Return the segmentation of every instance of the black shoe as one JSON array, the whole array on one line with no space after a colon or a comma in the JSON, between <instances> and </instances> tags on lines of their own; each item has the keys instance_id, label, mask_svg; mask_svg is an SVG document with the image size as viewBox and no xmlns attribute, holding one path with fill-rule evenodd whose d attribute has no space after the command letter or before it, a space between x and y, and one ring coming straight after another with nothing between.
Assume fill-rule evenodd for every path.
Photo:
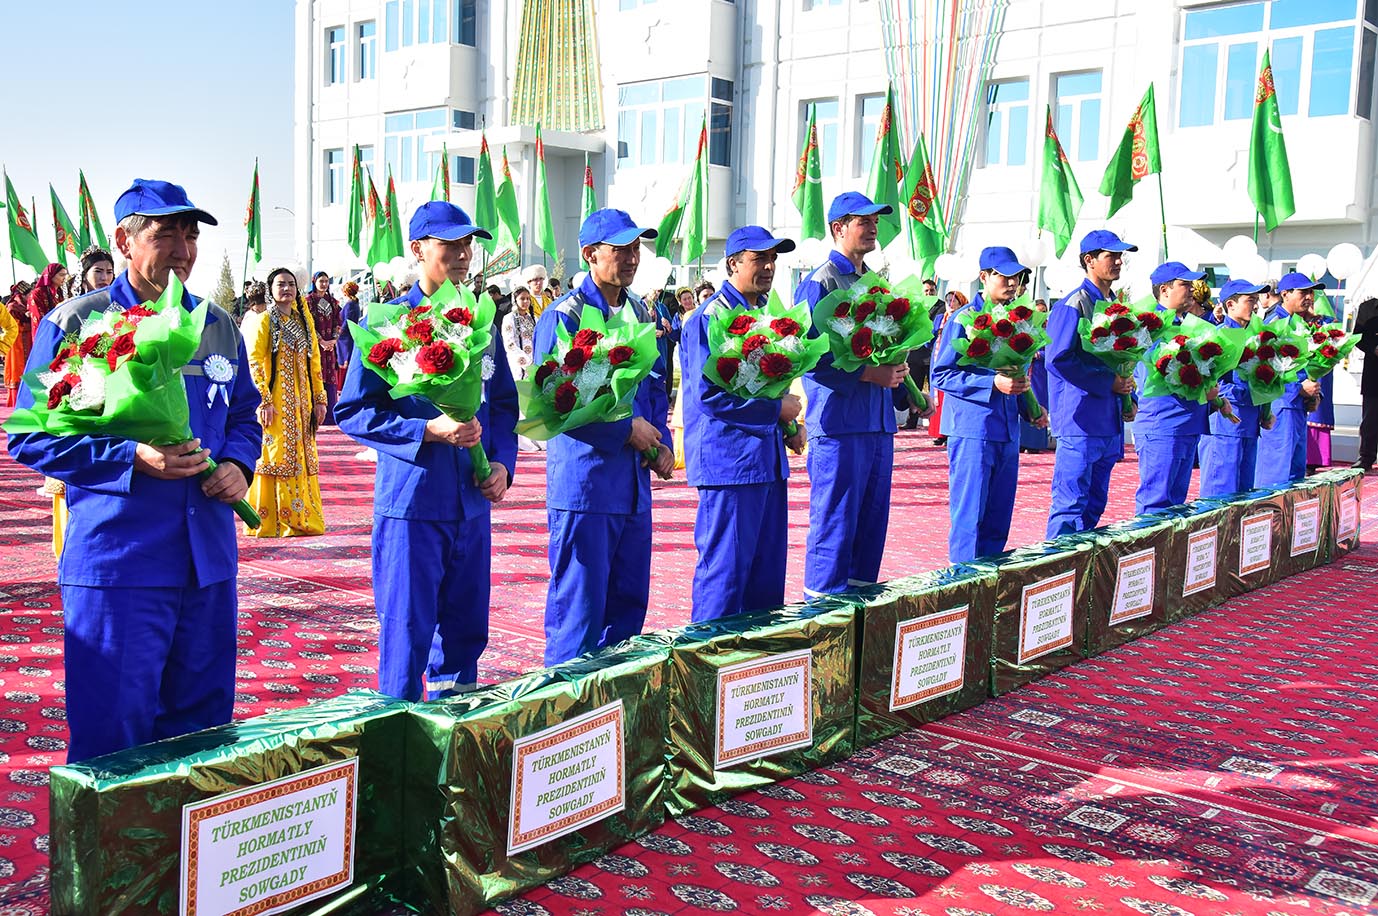
<instances>
[{"instance_id":1,"label":"black shoe","mask_svg":"<svg viewBox=\"0 0 1378 916\"><path fill-rule=\"evenodd\" d=\"M1361 459L1351 465L1351 468L1363 470L1366 474L1372 471L1374 462Z\"/></svg>"},{"instance_id":2,"label":"black shoe","mask_svg":"<svg viewBox=\"0 0 1378 916\"><path fill-rule=\"evenodd\" d=\"M947 436L940 436L933 439L933 443L938 446L942 446L946 445L947 441Z\"/></svg>"}]
</instances>

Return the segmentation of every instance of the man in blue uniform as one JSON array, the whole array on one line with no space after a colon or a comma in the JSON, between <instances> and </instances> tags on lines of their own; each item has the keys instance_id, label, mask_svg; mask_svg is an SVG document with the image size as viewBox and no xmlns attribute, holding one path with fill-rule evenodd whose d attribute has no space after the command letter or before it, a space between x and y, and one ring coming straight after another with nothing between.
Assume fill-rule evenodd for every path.
<instances>
[{"instance_id":1,"label":"man in blue uniform","mask_svg":"<svg viewBox=\"0 0 1378 916\"><path fill-rule=\"evenodd\" d=\"M1079 319L1093 317L1095 302L1110 298L1112 285L1121 275L1124 253L1139 250L1107 230L1092 230L1081 240L1079 260L1087 276L1080 286L1051 307L1046 328L1051 340L1046 349L1049 405L1052 427L1057 443L1047 537L1096 528L1107 502L1110 477L1115 464L1123 458L1123 421L1119 396L1134 391L1133 378L1121 378L1100 359L1083 351L1078 330Z\"/></svg>"},{"instance_id":2,"label":"man in blue uniform","mask_svg":"<svg viewBox=\"0 0 1378 916\"><path fill-rule=\"evenodd\" d=\"M491 505L502 500L511 481L516 455L517 398L513 377L495 338L483 360L484 400L474 420L460 424L420 397L392 398L382 377L363 364L369 353L355 349L335 414L343 432L377 451L372 557L373 586L379 626L379 691L406 700L435 699L472 689L477 683L478 660L487 643L490 599ZM409 225L410 249L421 274L406 296L393 301L415 307L449 280L458 288L466 281L474 237L491 238L459 206L434 200L419 207ZM493 472L482 482L476 480L467 448L481 442Z\"/></svg>"},{"instance_id":3,"label":"man in blue uniform","mask_svg":"<svg viewBox=\"0 0 1378 916\"><path fill-rule=\"evenodd\" d=\"M775 238L760 226L746 226L731 233L725 246L728 280L705 304L692 312L684 322L681 349L685 453L689 484L698 488L699 501L694 540L699 554L694 576L692 621L700 622L751 610L772 608L783 603L788 540L787 495L788 463L785 446L802 452L806 436L803 425L788 439L781 428L798 419L803 405L797 396L744 399L715 386L702 372L710 356L706 328L715 315L738 308L762 308L773 283L777 254L794 250L794 241Z\"/></svg>"},{"instance_id":4,"label":"man in blue uniform","mask_svg":"<svg viewBox=\"0 0 1378 916\"><path fill-rule=\"evenodd\" d=\"M658 357L653 371L636 390L630 419L589 424L553 438L548 445L547 474L550 579L546 608L546 665L553 665L639 633L647 612L652 538L650 469L668 480L674 465L663 364ZM578 287L546 308L537 324L533 346L538 359L554 349L558 326L576 333L584 306L594 306L606 316L614 309L630 308L639 321L652 321L648 308L628 292L639 263L641 239L654 239L656 230L637 227L626 212L606 207L589 215L582 224L578 240L589 273ZM656 447L656 459L649 463L641 453Z\"/></svg>"},{"instance_id":5,"label":"man in blue uniform","mask_svg":"<svg viewBox=\"0 0 1378 916\"><path fill-rule=\"evenodd\" d=\"M1306 472L1307 413L1316 408L1321 392L1321 386L1301 372L1297 382L1287 384L1283 396L1272 403L1274 422L1272 428L1260 432L1254 487L1262 487L1304 479ZM1297 271L1282 276L1277 285L1280 302L1264 314L1263 322L1285 321L1292 315L1298 315L1307 321L1313 321L1314 290L1323 287Z\"/></svg>"},{"instance_id":6,"label":"man in blue uniform","mask_svg":"<svg viewBox=\"0 0 1378 916\"><path fill-rule=\"evenodd\" d=\"M841 592L852 586L871 584L878 579L888 522L896 423L891 391L910 373L907 363L867 367L853 373L836 369L830 354L825 354L813 370L804 376L807 426L813 432L806 462L811 483L810 520L805 559L804 590L809 597ZM839 194L829 206L828 219L834 247L826 262L811 272L795 291L795 302L806 302L811 309L830 291L849 288L864 270L863 256L877 247L877 215L893 212L889 205L876 204L856 191Z\"/></svg>"},{"instance_id":7,"label":"man in blue uniform","mask_svg":"<svg viewBox=\"0 0 1378 916\"><path fill-rule=\"evenodd\" d=\"M1135 445L1139 460L1140 483L1136 495L1136 513L1140 514L1185 503L1196 458L1199 439L1208 432L1207 419L1208 407L1173 395L1140 398L1133 426ZM1172 261L1159 265L1151 274L1152 292L1166 321L1174 325L1193 310L1192 284L1205 276L1203 272L1193 271L1181 262ZM1136 376L1142 381L1146 376L1146 367L1141 363L1136 369Z\"/></svg>"},{"instance_id":8,"label":"man in blue uniform","mask_svg":"<svg viewBox=\"0 0 1378 916\"><path fill-rule=\"evenodd\" d=\"M69 763L225 723L232 717L237 605L237 544L232 504L245 496L261 446L262 430L255 414L261 400L251 381L244 345L235 323L221 307L210 303L199 349L184 370L193 439L168 446L100 436L55 437L39 433L10 436L8 447L15 460L66 484L70 517L58 570L63 603ZM37 325L27 370L46 369L67 335L77 333L84 318L112 306L128 307L160 298L172 273L185 283L196 261L200 223L217 224L209 214L193 205L180 185L138 178L116 201L116 246L129 263L110 287L62 304ZM32 395L27 386L20 391L18 407L32 407ZM218 470L201 480L209 456L218 461ZM190 311L198 300L184 292L182 306Z\"/></svg>"},{"instance_id":9,"label":"man in blue uniform","mask_svg":"<svg viewBox=\"0 0 1378 916\"><path fill-rule=\"evenodd\" d=\"M1261 424L1259 407L1254 406L1248 385L1232 370L1219 382L1219 395L1228 402L1239 423L1233 423L1220 413L1212 413L1209 419L1209 435L1202 438L1200 496L1208 499L1249 491L1253 485ZM1225 313L1219 324L1228 328L1243 328L1249 323L1259 303L1260 295L1270 288L1265 284L1255 284L1245 279L1232 279L1221 289L1220 300Z\"/></svg>"},{"instance_id":10,"label":"man in blue uniform","mask_svg":"<svg viewBox=\"0 0 1378 916\"><path fill-rule=\"evenodd\" d=\"M940 433L948 439L950 505L949 562L960 563L1005 551L1018 483L1021 401L1030 384L1025 377L1016 378L982 367L958 365L960 357L952 343L966 334L957 317L967 310L982 312L988 303L1007 305L1015 299L1023 276L1028 272L1008 247L988 247L981 252L979 262L982 290L969 305L956 310L946 321L931 370L934 386L945 393ZM1031 421L1042 430L1048 426L1047 414Z\"/></svg>"}]
</instances>

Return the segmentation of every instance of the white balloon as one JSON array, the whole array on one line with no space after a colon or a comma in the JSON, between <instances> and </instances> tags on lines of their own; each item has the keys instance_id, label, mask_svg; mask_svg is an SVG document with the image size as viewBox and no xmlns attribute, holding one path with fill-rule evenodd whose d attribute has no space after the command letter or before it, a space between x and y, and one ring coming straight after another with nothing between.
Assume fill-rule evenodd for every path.
<instances>
[{"instance_id":1,"label":"white balloon","mask_svg":"<svg viewBox=\"0 0 1378 916\"><path fill-rule=\"evenodd\" d=\"M1319 278L1327 269L1327 262L1325 257L1316 253L1308 253L1300 258L1295 269L1306 276Z\"/></svg>"},{"instance_id":2,"label":"white balloon","mask_svg":"<svg viewBox=\"0 0 1378 916\"><path fill-rule=\"evenodd\" d=\"M1055 297L1060 297L1070 292L1080 285L1084 276L1083 272L1074 265L1066 262L1059 261L1051 264L1045 270L1044 279L1049 288L1050 294Z\"/></svg>"},{"instance_id":3,"label":"white balloon","mask_svg":"<svg viewBox=\"0 0 1378 916\"><path fill-rule=\"evenodd\" d=\"M979 261L974 255L963 254L958 256L956 282L963 283L970 283L976 281L979 276Z\"/></svg>"},{"instance_id":4,"label":"white balloon","mask_svg":"<svg viewBox=\"0 0 1378 916\"><path fill-rule=\"evenodd\" d=\"M1234 235L1223 244L1222 249L1226 263L1242 263L1242 259L1257 255L1257 246L1253 239L1245 235Z\"/></svg>"},{"instance_id":5,"label":"white balloon","mask_svg":"<svg viewBox=\"0 0 1378 916\"><path fill-rule=\"evenodd\" d=\"M952 281L956 280L956 274L959 264L959 260L957 255L945 252L937 257L935 261L935 271L937 276L945 280Z\"/></svg>"},{"instance_id":6,"label":"white balloon","mask_svg":"<svg viewBox=\"0 0 1378 916\"><path fill-rule=\"evenodd\" d=\"M1362 268L1364 260L1362 252L1355 244L1345 242L1334 246L1327 255L1326 262L1330 272L1337 280L1344 280L1356 274Z\"/></svg>"},{"instance_id":7,"label":"white balloon","mask_svg":"<svg viewBox=\"0 0 1378 916\"><path fill-rule=\"evenodd\" d=\"M375 280L379 283L388 283L393 277L393 273L389 262L381 262L373 266L373 275Z\"/></svg>"},{"instance_id":8,"label":"white balloon","mask_svg":"<svg viewBox=\"0 0 1378 916\"><path fill-rule=\"evenodd\" d=\"M409 259L399 255L390 260L389 264L391 269L391 273L394 279L399 279L406 275L410 265Z\"/></svg>"},{"instance_id":9,"label":"white balloon","mask_svg":"<svg viewBox=\"0 0 1378 916\"><path fill-rule=\"evenodd\" d=\"M1051 246L1047 239L1037 234L1022 245L1020 249L1020 261L1029 268L1036 268L1043 264L1051 252Z\"/></svg>"},{"instance_id":10,"label":"white balloon","mask_svg":"<svg viewBox=\"0 0 1378 916\"><path fill-rule=\"evenodd\" d=\"M889 260L881 248L878 247L865 254L863 259L864 263L870 270L877 271L884 270L889 263Z\"/></svg>"},{"instance_id":11,"label":"white balloon","mask_svg":"<svg viewBox=\"0 0 1378 916\"><path fill-rule=\"evenodd\" d=\"M1241 258L1235 266L1238 271L1232 269L1230 274L1232 278L1246 279L1253 283L1258 284L1264 283L1269 279L1270 269L1268 261L1262 256L1256 254L1252 257Z\"/></svg>"}]
</instances>

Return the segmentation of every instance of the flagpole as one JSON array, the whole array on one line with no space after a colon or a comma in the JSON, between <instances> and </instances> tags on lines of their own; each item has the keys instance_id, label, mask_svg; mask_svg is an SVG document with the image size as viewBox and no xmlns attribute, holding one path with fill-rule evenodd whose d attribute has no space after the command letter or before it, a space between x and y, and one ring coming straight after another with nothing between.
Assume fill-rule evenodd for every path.
<instances>
[{"instance_id":1,"label":"flagpole","mask_svg":"<svg viewBox=\"0 0 1378 916\"><path fill-rule=\"evenodd\" d=\"M1163 255L1164 261L1169 260L1167 232L1163 185L1163 173L1158 171L1159 181L1158 194L1160 202L1160 210L1161 228L1163 244Z\"/></svg>"}]
</instances>

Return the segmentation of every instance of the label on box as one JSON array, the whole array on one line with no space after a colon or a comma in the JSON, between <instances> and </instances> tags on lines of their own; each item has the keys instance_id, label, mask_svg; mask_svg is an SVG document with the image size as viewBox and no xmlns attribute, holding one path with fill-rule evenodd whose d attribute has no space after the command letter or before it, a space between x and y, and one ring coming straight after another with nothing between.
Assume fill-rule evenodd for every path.
<instances>
[{"instance_id":1,"label":"label on box","mask_svg":"<svg viewBox=\"0 0 1378 916\"><path fill-rule=\"evenodd\" d=\"M358 762L355 758L184 806L182 820L181 869L181 913L191 916L256 916L280 912L352 884L356 826Z\"/></svg>"},{"instance_id":2,"label":"label on box","mask_svg":"<svg viewBox=\"0 0 1378 916\"><path fill-rule=\"evenodd\" d=\"M1153 609L1156 580L1156 549L1151 548L1120 558L1118 564L1114 602L1108 623L1113 626L1128 621L1150 615Z\"/></svg>"},{"instance_id":3,"label":"label on box","mask_svg":"<svg viewBox=\"0 0 1378 916\"><path fill-rule=\"evenodd\" d=\"M1297 501L1294 505L1293 514L1293 530L1290 555L1295 556L1314 551L1320 543L1321 500L1318 498Z\"/></svg>"},{"instance_id":4,"label":"label on box","mask_svg":"<svg viewBox=\"0 0 1378 916\"><path fill-rule=\"evenodd\" d=\"M1272 515L1265 512L1244 518L1240 525L1239 573L1241 577L1269 568L1271 561L1272 539Z\"/></svg>"},{"instance_id":5,"label":"label on box","mask_svg":"<svg viewBox=\"0 0 1378 916\"><path fill-rule=\"evenodd\" d=\"M893 676L890 710L896 711L958 691L963 687L969 606L964 605L938 615L899 622L896 628Z\"/></svg>"},{"instance_id":6,"label":"label on box","mask_svg":"<svg viewBox=\"0 0 1378 916\"><path fill-rule=\"evenodd\" d=\"M1338 539L1344 541L1358 533L1360 517L1360 503L1358 489L1354 483L1349 483L1339 489L1338 494L1340 523L1339 521Z\"/></svg>"},{"instance_id":7,"label":"label on box","mask_svg":"<svg viewBox=\"0 0 1378 916\"><path fill-rule=\"evenodd\" d=\"M625 809L624 746L625 725L623 702L619 700L568 721L517 740L513 746L513 766L508 855L530 849Z\"/></svg>"},{"instance_id":8,"label":"label on box","mask_svg":"<svg viewBox=\"0 0 1378 916\"><path fill-rule=\"evenodd\" d=\"M1022 664L1057 650L1071 646L1073 642L1072 632L1075 597L1075 570L1037 582L1024 587L1021 597L1020 632L1018 662Z\"/></svg>"},{"instance_id":9,"label":"label on box","mask_svg":"<svg viewBox=\"0 0 1378 916\"><path fill-rule=\"evenodd\" d=\"M1183 597L1213 588L1217 580L1219 533L1218 527L1213 527L1188 534L1183 590Z\"/></svg>"},{"instance_id":10,"label":"label on box","mask_svg":"<svg viewBox=\"0 0 1378 916\"><path fill-rule=\"evenodd\" d=\"M717 712L717 729L715 745L715 768L721 769L744 761L772 755L813 744L812 671L812 649L804 649L720 668L718 673L716 706Z\"/></svg>"}]
</instances>

